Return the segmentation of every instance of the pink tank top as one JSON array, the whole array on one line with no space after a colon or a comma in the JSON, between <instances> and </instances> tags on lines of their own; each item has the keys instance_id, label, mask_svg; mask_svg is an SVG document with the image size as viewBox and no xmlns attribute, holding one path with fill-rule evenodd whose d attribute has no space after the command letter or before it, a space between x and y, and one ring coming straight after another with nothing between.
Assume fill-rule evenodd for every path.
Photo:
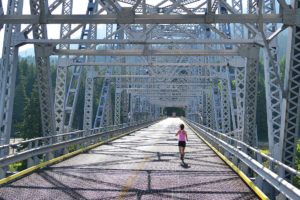
<instances>
[{"instance_id":1,"label":"pink tank top","mask_svg":"<svg viewBox=\"0 0 300 200\"><path fill-rule=\"evenodd\" d=\"M178 140L181 141L186 141L186 136L183 130L180 130L179 135L179 136Z\"/></svg>"}]
</instances>

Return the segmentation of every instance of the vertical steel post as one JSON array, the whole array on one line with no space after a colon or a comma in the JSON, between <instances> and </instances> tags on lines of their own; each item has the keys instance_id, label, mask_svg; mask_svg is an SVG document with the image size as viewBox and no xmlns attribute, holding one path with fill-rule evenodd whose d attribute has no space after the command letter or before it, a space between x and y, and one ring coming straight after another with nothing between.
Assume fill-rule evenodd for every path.
<instances>
[{"instance_id":1,"label":"vertical steel post","mask_svg":"<svg viewBox=\"0 0 300 200\"><path fill-rule=\"evenodd\" d=\"M53 96L51 76L51 70L49 60L49 56L52 48L44 44L34 44L35 57L37 70L37 78L39 89L39 94L41 113L43 134L44 136L48 135L52 135L56 134L55 129L55 120L54 122L55 117L54 113ZM33 34L34 39L47 39L47 28L45 23L46 17L48 13L48 0L31 0L30 2L31 14L39 16L42 24L34 24L32 28Z\"/></svg>"},{"instance_id":2,"label":"vertical steel post","mask_svg":"<svg viewBox=\"0 0 300 200\"><path fill-rule=\"evenodd\" d=\"M284 90L282 102L281 123L280 136L280 149L282 149L281 155L283 163L293 168L295 167L295 157L297 145L297 139L299 134L300 116L300 99L299 95L300 89L300 57L300 26L296 25L289 28L288 37L288 41L286 59L285 77L284 84ZM291 1L292 9L300 9L300 2L297 0ZM292 181L292 175L286 171L282 174L285 179Z\"/></svg>"},{"instance_id":3,"label":"vertical steel post","mask_svg":"<svg viewBox=\"0 0 300 200\"><path fill-rule=\"evenodd\" d=\"M7 24L5 27L4 39L3 44L2 57L0 65L0 145L8 144L10 139L11 131L12 120L13 106L15 91L15 83L18 61L18 47L14 46L13 43L14 37L20 37L20 29L21 25ZM23 0L9 0L7 7L7 15L21 15L23 6ZM8 154L8 150L0 152L0 157Z\"/></svg>"}]
</instances>

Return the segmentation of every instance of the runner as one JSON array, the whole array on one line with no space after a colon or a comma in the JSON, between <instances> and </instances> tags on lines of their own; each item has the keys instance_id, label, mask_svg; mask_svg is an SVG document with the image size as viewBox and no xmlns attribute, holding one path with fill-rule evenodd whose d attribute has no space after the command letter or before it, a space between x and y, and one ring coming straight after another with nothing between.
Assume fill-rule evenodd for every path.
<instances>
[{"instance_id":1,"label":"runner","mask_svg":"<svg viewBox=\"0 0 300 200\"><path fill-rule=\"evenodd\" d=\"M182 161L183 163L184 161L184 156L185 152L186 142L188 139L186 131L184 129L184 124L181 124L180 126L180 130L177 132L175 136L178 136L178 144L179 148L180 158Z\"/></svg>"}]
</instances>

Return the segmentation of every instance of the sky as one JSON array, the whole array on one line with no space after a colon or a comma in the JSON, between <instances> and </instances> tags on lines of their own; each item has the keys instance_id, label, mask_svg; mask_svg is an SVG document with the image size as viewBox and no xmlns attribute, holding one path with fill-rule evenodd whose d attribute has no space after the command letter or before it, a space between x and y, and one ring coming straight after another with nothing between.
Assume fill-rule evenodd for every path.
<instances>
[{"instance_id":1,"label":"sky","mask_svg":"<svg viewBox=\"0 0 300 200\"><path fill-rule=\"evenodd\" d=\"M73 0L73 14L85 14L88 2L88 0ZM48 34L48 38L51 39L58 39L59 37L60 30L60 26L58 25L47 25ZM30 53L33 51L27 49L33 49L33 45L25 45L19 48L19 52L26 56L26 54ZM29 5L30 0L22 0L24 1L23 8L23 14L30 14L30 3ZM105 25L98 25L98 36L100 36L100 38L104 37L105 33ZM2 54L2 48L4 33L4 27L0 32L0 58ZM160 2L162 1L160 0L146 0L147 5L148 4L155 5ZM4 11L6 15L7 4L8 0L2 0ZM52 13L54 14L60 14L61 12L61 6L57 8L56 8L55 12ZM73 38L80 38L80 31L77 32L73 34ZM21 26L21 30L25 28L27 25L25 24ZM54 0L48 0L49 4L50 6ZM71 26L78 26L75 24ZM123 6L127 6L125 5L120 5Z\"/></svg>"},{"instance_id":2,"label":"sky","mask_svg":"<svg viewBox=\"0 0 300 200\"><path fill-rule=\"evenodd\" d=\"M81 1L79 2L81 3L74 3L73 6L73 13L76 14L85 14L87 6L88 0L74 0L73 2ZM60 29L60 25L47 25L48 34L48 38L51 39L58 39L59 37ZM29 0L24 0L23 10L23 14L30 14L30 11ZM33 45L25 45L21 47L20 46L19 52L23 53L29 51L27 50L33 48ZM2 48L4 33L4 27L0 32L0 58L2 54ZM99 34L103 35L105 32L105 26L103 25L98 25L98 30ZM6 15L7 4L8 0L2 0L4 11ZM55 12L52 13L54 14L60 14L61 10L61 6L57 8L56 8ZM74 38L79 38L80 36L80 30L73 35ZM21 30L28 26L25 24L21 26ZM54 1L52 0L48 0L50 6L52 2ZM73 25L74 27L77 25Z\"/></svg>"},{"instance_id":3,"label":"sky","mask_svg":"<svg viewBox=\"0 0 300 200\"><path fill-rule=\"evenodd\" d=\"M85 14L87 6L88 0L73 0L73 14ZM57 39L59 38L60 26L58 25L47 25L48 29L48 38L51 39ZM32 49L33 45L25 45L21 47L20 46L19 52L26 56L26 52L33 52L27 49ZM30 10L29 1L31 0L24 0L23 10L23 14L30 14ZM103 38L105 34L105 25L98 25L98 38ZM4 31L4 27L0 32L0 57L2 54L3 39ZM163 0L146 0L146 4L156 5ZM4 11L6 14L7 4L8 0L2 0ZM80 31L77 31L77 32L73 34L72 38L80 38ZM53 14L60 14L61 10L61 6L57 8ZM49 4L50 6L54 0L48 0ZM247 0L241 0L245 3L242 5L247 5ZM27 26L26 24L25 24L21 26L21 30ZM161 6L165 6L171 3L169 2L166 3ZM195 7L195 5L191 4L190 3L189 7ZM229 4L232 1L228 0ZM120 6L127 6L124 4ZM75 24L71 26L78 26Z\"/></svg>"}]
</instances>

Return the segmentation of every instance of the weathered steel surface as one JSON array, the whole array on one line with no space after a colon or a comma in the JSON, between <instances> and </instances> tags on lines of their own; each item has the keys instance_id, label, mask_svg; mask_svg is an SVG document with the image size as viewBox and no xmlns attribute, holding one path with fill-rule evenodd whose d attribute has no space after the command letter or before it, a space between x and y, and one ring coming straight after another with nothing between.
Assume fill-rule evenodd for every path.
<instances>
[{"instance_id":1,"label":"weathered steel surface","mask_svg":"<svg viewBox=\"0 0 300 200\"><path fill-rule=\"evenodd\" d=\"M189 135L189 140L187 144L186 162L190 166L184 169L180 164L176 137L174 136L178 126L182 121L177 118L169 118L156 124L106 145L101 146L85 154L82 154L50 167L44 170L39 171L12 183L0 188L0 199L113 199L219 199L258 199L255 195L237 175L201 141L187 128Z\"/></svg>"}]
</instances>

